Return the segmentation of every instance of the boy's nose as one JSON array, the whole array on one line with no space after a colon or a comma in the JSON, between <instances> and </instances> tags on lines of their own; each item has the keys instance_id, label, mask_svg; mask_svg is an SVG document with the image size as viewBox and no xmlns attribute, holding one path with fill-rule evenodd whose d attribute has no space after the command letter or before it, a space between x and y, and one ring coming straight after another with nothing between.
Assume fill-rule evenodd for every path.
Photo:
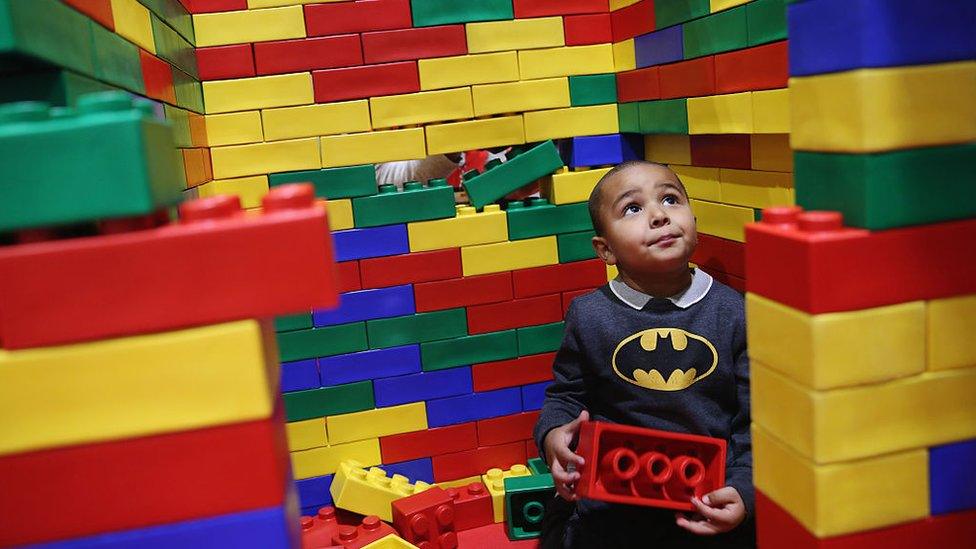
<instances>
[{"instance_id":1,"label":"boy's nose","mask_svg":"<svg viewBox=\"0 0 976 549\"><path fill-rule=\"evenodd\" d=\"M654 208L649 212L650 216L650 226L653 228L657 228L668 224L670 220L667 214L663 209L659 208Z\"/></svg>"}]
</instances>

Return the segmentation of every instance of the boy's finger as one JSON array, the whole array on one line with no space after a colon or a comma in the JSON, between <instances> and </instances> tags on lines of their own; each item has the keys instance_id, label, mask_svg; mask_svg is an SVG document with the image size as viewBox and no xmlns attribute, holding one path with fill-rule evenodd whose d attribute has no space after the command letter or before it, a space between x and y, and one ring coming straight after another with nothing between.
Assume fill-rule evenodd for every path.
<instances>
[{"instance_id":1,"label":"boy's finger","mask_svg":"<svg viewBox=\"0 0 976 549\"><path fill-rule=\"evenodd\" d=\"M716 525L706 521L695 521L691 520L679 514L676 519L676 524L680 527L695 534L708 536L720 533L722 530Z\"/></svg>"},{"instance_id":2,"label":"boy's finger","mask_svg":"<svg viewBox=\"0 0 976 549\"><path fill-rule=\"evenodd\" d=\"M556 449L557 458L560 463L573 464L579 466L583 465L584 461L582 457L576 454L566 446L562 446Z\"/></svg>"},{"instance_id":3,"label":"boy's finger","mask_svg":"<svg viewBox=\"0 0 976 549\"><path fill-rule=\"evenodd\" d=\"M736 503L739 499L737 491L733 488L729 487L722 487L706 495L702 498L705 503L712 507L722 507L728 504Z\"/></svg>"},{"instance_id":4,"label":"boy's finger","mask_svg":"<svg viewBox=\"0 0 976 549\"><path fill-rule=\"evenodd\" d=\"M710 520L721 521L725 520L725 516L727 513L720 509L710 507L697 498L692 497L691 502L695 508L701 515Z\"/></svg>"}]
</instances>

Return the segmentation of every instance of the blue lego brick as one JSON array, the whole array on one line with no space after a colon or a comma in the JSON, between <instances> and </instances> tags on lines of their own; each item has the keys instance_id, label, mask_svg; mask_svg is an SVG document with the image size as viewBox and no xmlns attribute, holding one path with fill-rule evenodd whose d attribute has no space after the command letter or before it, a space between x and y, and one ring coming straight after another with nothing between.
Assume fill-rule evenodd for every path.
<instances>
[{"instance_id":1,"label":"blue lego brick","mask_svg":"<svg viewBox=\"0 0 976 549\"><path fill-rule=\"evenodd\" d=\"M570 141L570 158L568 164L571 168L611 165L618 164L625 161L643 159L643 137L635 135L625 136L619 134L575 137Z\"/></svg>"},{"instance_id":2,"label":"blue lego brick","mask_svg":"<svg viewBox=\"0 0 976 549\"><path fill-rule=\"evenodd\" d=\"M114 532L81 538L27 546L31 549L125 549L136 547L143 549L170 549L176 547L183 549L209 549L215 547L233 547L239 549L288 549L300 546L297 517L284 506L273 507L137 529Z\"/></svg>"},{"instance_id":3,"label":"blue lego brick","mask_svg":"<svg viewBox=\"0 0 976 549\"><path fill-rule=\"evenodd\" d=\"M336 262L409 253L409 247L406 224L400 224L379 227L352 229L333 232L335 258Z\"/></svg>"},{"instance_id":4,"label":"blue lego brick","mask_svg":"<svg viewBox=\"0 0 976 549\"><path fill-rule=\"evenodd\" d=\"M304 390L317 388L321 386L316 359L307 359L298 361L286 362L281 362L281 384L280 388L281 392L286 392Z\"/></svg>"},{"instance_id":5,"label":"blue lego brick","mask_svg":"<svg viewBox=\"0 0 976 549\"><path fill-rule=\"evenodd\" d=\"M976 57L976 1L964 0L934 2L923 0L819 0L788 5L788 34L790 42L790 74L796 76L819 74L868 67L890 67L965 60Z\"/></svg>"},{"instance_id":6,"label":"blue lego brick","mask_svg":"<svg viewBox=\"0 0 976 549\"><path fill-rule=\"evenodd\" d=\"M337 385L367 380L415 373L421 371L420 345L415 344L403 346L386 348L332 356L319 359L319 370L321 382L323 386Z\"/></svg>"},{"instance_id":7,"label":"blue lego brick","mask_svg":"<svg viewBox=\"0 0 976 549\"><path fill-rule=\"evenodd\" d=\"M522 410L521 393L519 388L506 388L497 390L441 399L431 400L426 403L427 407L428 425L432 428L518 413Z\"/></svg>"},{"instance_id":8,"label":"blue lego brick","mask_svg":"<svg viewBox=\"0 0 976 549\"><path fill-rule=\"evenodd\" d=\"M320 507L328 505L332 505L333 501L330 489L333 479L333 474L323 476L315 477L295 481L300 502L301 508L312 508L316 510Z\"/></svg>"},{"instance_id":9,"label":"blue lego brick","mask_svg":"<svg viewBox=\"0 0 976 549\"><path fill-rule=\"evenodd\" d=\"M965 510L976 509L976 459L976 439L930 448L929 460L930 478L930 507L932 516Z\"/></svg>"},{"instance_id":10,"label":"blue lego brick","mask_svg":"<svg viewBox=\"0 0 976 549\"><path fill-rule=\"evenodd\" d=\"M393 406L412 402L429 400L454 396L471 394L473 390L472 377L470 367L460 367L445 370L426 372L374 380L374 394L377 407Z\"/></svg>"},{"instance_id":11,"label":"blue lego brick","mask_svg":"<svg viewBox=\"0 0 976 549\"><path fill-rule=\"evenodd\" d=\"M381 465L381 468L386 471L388 475L399 474L407 477L412 483L418 480L424 481L430 483L434 483L432 465L432 460L429 458L422 458L414 460Z\"/></svg>"},{"instance_id":12,"label":"blue lego brick","mask_svg":"<svg viewBox=\"0 0 976 549\"><path fill-rule=\"evenodd\" d=\"M340 294L339 307L333 309L313 311L313 324L317 327L349 323L366 320L408 315L415 313L413 285L402 285L384 288L361 290Z\"/></svg>"},{"instance_id":13,"label":"blue lego brick","mask_svg":"<svg viewBox=\"0 0 976 549\"><path fill-rule=\"evenodd\" d=\"M683 37L683 25L677 25L636 37L634 42L636 66L641 68L684 60Z\"/></svg>"},{"instance_id":14,"label":"blue lego brick","mask_svg":"<svg viewBox=\"0 0 976 549\"><path fill-rule=\"evenodd\" d=\"M550 385L550 381L527 385L521 387L521 402L523 411L529 411L541 409L545 396L545 390Z\"/></svg>"}]
</instances>

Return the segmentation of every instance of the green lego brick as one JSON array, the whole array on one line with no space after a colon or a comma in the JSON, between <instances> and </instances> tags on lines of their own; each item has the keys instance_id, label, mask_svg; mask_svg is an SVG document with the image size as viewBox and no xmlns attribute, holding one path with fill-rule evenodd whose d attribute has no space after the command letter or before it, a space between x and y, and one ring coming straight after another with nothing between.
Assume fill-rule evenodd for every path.
<instances>
[{"instance_id":1,"label":"green lego brick","mask_svg":"<svg viewBox=\"0 0 976 549\"><path fill-rule=\"evenodd\" d=\"M412 315L367 321L367 331L370 348L381 348L440 340L465 336L467 332L465 308L457 308Z\"/></svg>"},{"instance_id":2,"label":"green lego brick","mask_svg":"<svg viewBox=\"0 0 976 549\"><path fill-rule=\"evenodd\" d=\"M528 149L513 148L506 163L489 162L485 172L475 175L466 174L463 184L471 202L476 208L481 208L490 203L501 198L541 177L548 175L564 165L553 141L546 141Z\"/></svg>"},{"instance_id":3,"label":"green lego brick","mask_svg":"<svg viewBox=\"0 0 976 549\"><path fill-rule=\"evenodd\" d=\"M688 134L687 98L653 101L645 101L639 102L639 122L641 133L646 134Z\"/></svg>"},{"instance_id":4,"label":"green lego brick","mask_svg":"<svg viewBox=\"0 0 976 549\"><path fill-rule=\"evenodd\" d=\"M57 0L0 0L0 72L10 72L43 63L71 69L86 76L94 76L92 33L92 20Z\"/></svg>"},{"instance_id":5,"label":"green lego brick","mask_svg":"<svg viewBox=\"0 0 976 549\"><path fill-rule=\"evenodd\" d=\"M516 329L504 331L473 335L447 340L421 344L421 360L423 370L428 371L438 370L473 364L513 358L518 356Z\"/></svg>"},{"instance_id":6,"label":"green lego brick","mask_svg":"<svg viewBox=\"0 0 976 549\"><path fill-rule=\"evenodd\" d=\"M663 0L654 3L655 21L655 29L662 29L680 23L708 15L710 11L710 4L709 0Z\"/></svg>"},{"instance_id":7,"label":"green lego brick","mask_svg":"<svg viewBox=\"0 0 976 549\"><path fill-rule=\"evenodd\" d=\"M313 328L312 317L311 312L305 312L289 315L279 316L274 319L274 327L276 332L282 332Z\"/></svg>"},{"instance_id":8,"label":"green lego brick","mask_svg":"<svg viewBox=\"0 0 976 549\"><path fill-rule=\"evenodd\" d=\"M504 479L505 493L505 505L506 525L508 537L513 540L531 539L539 537L541 533L542 522L548 503L552 501L555 495L555 491L553 479L550 473L518 477L511 477Z\"/></svg>"},{"instance_id":9,"label":"green lego brick","mask_svg":"<svg viewBox=\"0 0 976 549\"><path fill-rule=\"evenodd\" d=\"M204 113L204 102L201 82L174 66L170 66L173 78L174 92L177 106L194 112L200 114Z\"/></svg>"},{"instance_id":10,"label":"green lego brick","mask_svg":"<svg viewBox=\"0 0 976 549\"><path fill-rule=\"evenodd\" d=\"M480 0L476 2L463 2L455 0L411 0L411 9L413 24L416 27L469 22L513 19L514 15L511 0Z\"/></svg>"},{"instance_id":11,"label":"green lego brick","mask_svg":"<svg viewBox=\"0 0 976 549\"><path fill-rule=\"evenodd\" d=\"M639 114L639 103L635 102L628 102L626 103L619 103L617 108L619 129L621 133L640 133Z\"/></svg>"},{"instance_id":12,"label":"green lego brick","mask_svg":"<svg viewBox=\"0 0 976 549\"><path fill-rule=\"evenodd\" d=\"M602 104L616 103L617 99L616 78L615 74L598 74L596 75L570 76L568 79L569 83L571 106L584 106Z\"/></svg>"},{"instance_id":13,"label":"green lego brick","mask_svg":"<svg viewBox=\"0 0 976 549\"><path fill-rule=\"evenodd\" d=\"M743 6L746 10L747 22L748 45L753 46L787 38L787 30L786 7L783 0L755 0Z\"/></svg>"},{"instance_id":14,"label":"green lego brick","mask_svg":"<svg viewBox=\"0 0 976 549\"><path fill-rule=\"evenodd\" d=\"M581 232L569 233L557 235L557 244L559 263L565 263L596 258L597 256L592 244L592 238L596 235L593 230Z\"/></svg>"},{"instance_id":15,"label":"green lego brick","mask_svg":"<svg viewBox=\"0 0 976 549\"><path fill-rule=\"evenodd\" d=\"M167 61L195 79L199 79L194 46L172 28L155 15L150 14L154 41L157 56Z\"/></svg>"},{"instance_id":16,"label":"green lego brick","mask_svg":"<svg viewBox=\"0 0 976 549\"><path fill-rule=\"evenodd\" d=\"M0 103L6 103L20 101L39 101L58 106L74 106L82 95L96 92L117 90L119 88L67 70L54 69L37 72L21 73L0 76Z\"/></svg>"},{"instance_id":17,"label":"green lego brick","mask_svg":"<svg viewBox=\"0 0 976 549\"><path fill-rule=\"evenodd\" d=\"M174 142L176 147L185 148L193 147L189 121L189 112L183 109L164 104L163 108L166 119L172 126Z\"/></svg>"},{"instance_id":18,"label":"green lego brick","mask_svg":"<svg viewBox=\"0 0 976 549\"><path fill-rule=\"evenodd\" d=\"M297 421L373 409L375 405L371 380L354 383L308 390L283 393L283 399L286 415L286 421Z\"/></svg>"},{"instance_id":19,"label":"green lego brick","mask_svg":"<svg viewBox=\"0 0 976 549\"><path fill-rule=\"evenodd\" d=\"M328 199L350 198L377 194L375 170L373 165L355 166L270 174L269 179L270 187L295 182L309 182L314 185L316 196Z\"/></svg>"},{"instance_id":20,"label":"green lego brick","mask_svg":"<svg viewBox=\"0 0 976 549\"><path fill-rule=\"evenodd\" d=\"M184 38L192 44L195 44L195 36L192 21L192 16L179 0L139 0L139 2L170 26Z\"/></svg>"},{"instance_id":21,"label":"green lego brick","mask_svg":"<svg viewBox=\"0 0 976 549\"><path fill-rule=\"evenodd\" d=\"M545 462L541 457L537 457L528 459L527 465L533 475L540 475L550 473L550 469Z\"/></svg>"},{"instance_id":22,"label":"green lego brick","mask_svg":"<svg viewBox=\"0 0 976 549\"><path fill-rule=\"evenodd\" d=\"M49 108L45 103L33 102L10 103L0 108L0 161L4 174L0 187L0 231L146 214L158 209L178 204L185 185L183 168L176 160L170 125L153 117L151 105L145 102L135 103L128 93L116 91L88 95L80 99L76 110L64 107Z\"/></svg>"},{"instance_id":23,"label":"green lego brick","mask_svg":"<svg viewBox=\"0 0 976 549\"><path fill-rule=\"evenodd\" d=\"M398 191L395 185L391 184L380 185L378 194L352 199L352 206L355 227L370 227L444 218L454 217L456 212L453 187L443 179L430 180L426 188L422 183L414 181L405 183L402 191Z\"/></svg>"},{"instance_id":24,"label":"green lego brick","mask_svg":"<svg viewBox=\"0 0 976 549\"><path fill-rule=\"evenodd\" d=\"M976 173L973 169L973 161L976 157L976 143L959 145L914 149L874 154L847 154L795 152L795 183L797 204L811 210L834 210L843 213L845 225L877 230L976 217Z\"/></svg>"},{"instance_id":25,"label":"green lego brick","mask_svg":"<svg viewBox=\"0 0 976 549\"><path fill-rule=\"evenodd\" d=\"M509 234L510 240L526 239L535 237L588 230L592 229L587 203L579 203L557 206L550 204L545 198L531 198L524 202L520 201L509 203L506 210Z\"/></svg>"},{"instance_id":26,"label":"green lego brick","mask_svg":"<svg viewBox=\"0 0 976 549\"><path fill-rule=\"evenodd\" d=\"M92 36L94 59L94 74L97 79L120 87L132 92L144 95L146 91L142 73L139 48L121 36L95 23L92 27Z\"/></svg>"},{"instance_id":27,"label":"green lego brick","mask_svg":"<svg viewBox=\"0 0 976 549\"><path fill-rule=\"evenodd\" d=\"M291 361L336 355L366 350L367 346L366 327L364 322L359 322L319 328L313 328L279 333L277 337L280 357L280 361Z\"/></svg>"},{"instance_id":28,"label":"green lego brick","mask_svg":"<svg viewBox=\"0 0 976 549\"><path fill-rule=\"evenodd\" d=\"M519 356L523 356L555 351L559 349L563 338L565 325L563 322L552 323L516 329L517 337L518 352Z\"/></svg>"},{"instance_id":29,"label":"green lego brick","mask_svg":"<svg viewBox=\"0 0 976 549\"><path fill-rule=\"evenodd\" d=\"M685 60L722 52L745 48L748 44L746 6L744 5L707 16L687 23L683 27L683 50Z\"/></svg>"}]
</instances>

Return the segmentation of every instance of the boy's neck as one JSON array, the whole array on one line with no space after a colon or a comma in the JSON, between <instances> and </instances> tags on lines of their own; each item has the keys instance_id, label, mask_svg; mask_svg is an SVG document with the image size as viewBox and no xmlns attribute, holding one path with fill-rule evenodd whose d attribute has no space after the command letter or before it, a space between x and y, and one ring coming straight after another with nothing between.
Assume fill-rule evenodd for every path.
<instances>
[{"instance_id":1,"label":"boy's neck","mask_svg":"<svg viewBox=\"0 0 976 549\"><path fill-rule=\"evenodd\" d=\"M683 293L692 283L692 272L690 268L685 267L679 270L669 273L656 273L652 276L640 277L633 276L622 271L618 271L621 281L633 289L656 298L667 298Z\"/></svg>"}]
</instances>

